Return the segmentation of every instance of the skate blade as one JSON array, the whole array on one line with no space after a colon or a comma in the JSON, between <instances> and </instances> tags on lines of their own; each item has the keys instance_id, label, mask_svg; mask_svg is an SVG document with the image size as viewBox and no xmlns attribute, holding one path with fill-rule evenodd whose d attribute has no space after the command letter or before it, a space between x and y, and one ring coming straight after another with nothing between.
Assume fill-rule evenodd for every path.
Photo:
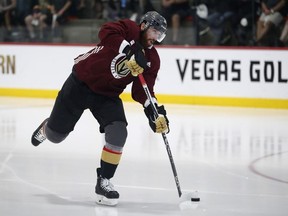
<instances>
[{"instance_id":1,"label":"skate blade","mask_svg":"<svg viewBox=\"0 0 288 216\"><path fill-rule=\"evenodd\" d=\"M116 206L118 203L118 199L109 199L102 195L97 195L96 193L96 203L102 205L112 206Z\"/></svg>"}]
</instances>

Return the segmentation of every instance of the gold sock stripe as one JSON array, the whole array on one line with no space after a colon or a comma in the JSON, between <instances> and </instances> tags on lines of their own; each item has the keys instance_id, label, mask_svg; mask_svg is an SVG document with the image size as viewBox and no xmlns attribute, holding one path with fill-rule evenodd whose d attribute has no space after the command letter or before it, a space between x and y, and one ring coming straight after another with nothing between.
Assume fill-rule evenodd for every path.
<instances>
[{"instance_id":1,"label":"gold sock stripe","mask_svg":"<svg viewBox=\"0 0 288 216\"><path fill-rule=\"evenodd\" d=\"M101 159L105 162L116 165L118 165L122 155L122 152L116 152L111 150L104 147L102 151Z\"/></svg>"}]
</instances>

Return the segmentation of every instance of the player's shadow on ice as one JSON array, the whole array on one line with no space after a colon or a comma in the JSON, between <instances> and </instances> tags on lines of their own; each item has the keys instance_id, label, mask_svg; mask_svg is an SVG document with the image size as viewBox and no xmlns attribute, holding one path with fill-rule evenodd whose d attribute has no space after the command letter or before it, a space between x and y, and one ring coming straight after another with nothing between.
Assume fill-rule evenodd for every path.
<instances>
[{"instance_id":1,"label":"player's shadow on ice","mask_svg":"<svg viewBox=\"0 0 288 216\"><path fill-rule=\"evenodd\" d=\"M142 202L120 201L116 207L104 206L98 205L91 197L83 198L81 200L77 200L73 198L58 195L54 194L38 194L34 196L44 198L50 205L61 205L65 206L69 205L74 206L80 206L90 208L94 208L96 215L105 215L118 216L134 213L137 215L137 213L147 214L168 215L173 215L173 213L179 212L179 208L177 204L173 203L156 202L154 203Z\"/></svg>"}]
</instances>

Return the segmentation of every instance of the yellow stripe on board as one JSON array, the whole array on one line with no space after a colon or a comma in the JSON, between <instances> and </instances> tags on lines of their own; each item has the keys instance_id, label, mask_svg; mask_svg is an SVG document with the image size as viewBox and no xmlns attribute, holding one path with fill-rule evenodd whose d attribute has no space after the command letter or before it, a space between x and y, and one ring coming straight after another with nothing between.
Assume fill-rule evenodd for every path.
<instances>
[{"instance_id":1,"label":"yellow stripe on board","mask_svg":"<svg viewBox=\"0 0 288 216\"><path fill-rule=\"evenodd\" d=\"M56 98L57 94L58 94L58 90L48 90L30 89L24 89L0 88L0 96L5 96L22 97L27 97L44 98Z\"/></svg>"},{"instance_id":2,"label":"yellow stripe on board","mask_svg":"<svg viewBox=\"0 0 288 216\"><path fill-rule=\"evenodd\" d=\"M176 104L195 105L221 106L247 107L263 108L288 109L288 99L281 99L259 98L243 98L221 97L195 96L171 95L157 94L157 98L159 103L163 104L168 103ZM54 98L58 95L58 90L47 90L25 89L20 89L0 88L0 96L26 97L45 98ZM121 95L122 101L129 102L133 101L130 93L124 93Z\"/></svg>"},{"instance_id":3,"label":"yellow stripe on board","mask_svg":"<svg viewBox=\"0 0 288 216\"><path fill-rule=\"evenodd\" d=\"M241 98L223 97L219 97L197 96L178 96L160 95L156 97L159 98L157 99L163 103L170 103L183 104L200 105L221 106L247 107L262 108L271 108L284 109L288 109L288 100L281 99L257 98Z\"/></svg>"},{"instance_id":4,"label":"yellow stripe on board","mask_svg":"<svg viewBox=\"0 0 288 216\"><path fill-rule=\"evenodd\" d=\"M249 98L241 98L223 97L219 97L197 96L191 96L169 95L157 94L157 98L159 102L159 103L164 104L166 103L192 105L197 105L220 106L224 106L243 107L266 108L284 109L288 109L288 100L276 99ZM124 94L120 97L125 101L133 101L133 100L130 95L131 94Z\"/></svg>"}]
</instances>

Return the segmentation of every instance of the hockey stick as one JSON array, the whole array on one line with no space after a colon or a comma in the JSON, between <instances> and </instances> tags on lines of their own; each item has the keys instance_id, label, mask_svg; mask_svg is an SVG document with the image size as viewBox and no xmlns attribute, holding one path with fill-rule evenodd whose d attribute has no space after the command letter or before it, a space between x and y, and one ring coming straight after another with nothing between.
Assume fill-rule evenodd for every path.
<instances>
[{"instance_id":1,"label":"hockey stick","mask_svg":"<svg viewBox=\"0 0 288 216\"><path fill-rule=\"evenodd\" d=\"M178 177L175 165L170 147L166 134L167 133L162 133L162 137L164 141L168 155L169 159L172 169L176 185L178 191L179 199L182 195L182 192L180 187L180 183ZM152 97L146 82L142 74L139 74L138 76L145 93L152 107L155 117L158 118L159 116L158 112L153 101Z\"/></svg>"}]
</instances>

